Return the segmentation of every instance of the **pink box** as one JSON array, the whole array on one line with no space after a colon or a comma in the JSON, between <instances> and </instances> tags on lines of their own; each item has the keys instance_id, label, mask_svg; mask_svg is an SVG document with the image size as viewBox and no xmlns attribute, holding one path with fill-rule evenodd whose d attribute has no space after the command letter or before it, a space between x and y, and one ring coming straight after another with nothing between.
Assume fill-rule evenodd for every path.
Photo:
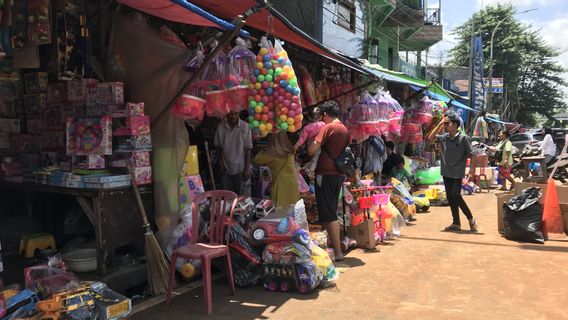
<instances>
[{"instance_id":1,"label":"pink box","mask_svg":"<svg viewBox=\"0 0 568 320\"><path fill-rule=\"evenodd\" d=\"M82 169L105 169L106 167L106 163L105 158L104 156L96 155L89 155L87 156L75 156L74 158L75 166Z\"/></svg>"},{"instance_id":2,"label":"pink box","mask_svg":"<svg viewBox=\"0 0 568 320\"><path fill-rule=\"evenodd\" d=\"M194 175L190 176L185 176L180 178L179 187L179 201L181 205L190 204L194 200L196 196L204 192L204 187L200 175Z\"/></svg>"},{"instance_id":3,"label":"pink box","mask_svg":"<svg viewBox=\"0 0 568 320\"><path fill-rule=\"evenodd\" d=\"M67 101L74 103L86 103L88 98L88 91L96 92L96 87L99 81L95 79L84 79L82 80L72 80L67 82Z\"/></svg>"},{"instance_id":4,"label":"pink box","mask_svg":"<svg viewBox=\"0 0 568 320\"><path fill-rule=\"evenodd\" d=\"M136 115L140 116L144 116L144 102L136 103L129 102L128 104L127 102L126 109L127 115L133 116Z\"/></svg>"},{"instance_id":5,"label":"pink box","mask_svg":"<svg viewBox=\"0 0 568 320\"><path fill-rule=\"evenodd\" d=\"M113 133L116 136L134 136L145 135L150 134L150 116L130 116L124 118L122 117L118 118L114 118L114 121L117 125Z\"/></svg>"},{"instance_id":6,"label":"pink box","mask_svg":"<svg viewBox=\"0 0 568 320\"><path fill-rule=\"evenodd\" d=\"M149 165L148 167L137 167L133 168L133 172L135 177L135 183L138 185L151 184L152 182L152 169Z\"/></svg>"},{"instance_id":7,"label":"pink box","mask_svg":"<svg viewBox=\"0 0 568 320\"><path fill-rule=\"evenodd\" d=\"M150 156L150 152L144 151L140 151L138 152L132 152L130 155L127 153L122 154L118 153L114 154L119 157L111 162L111 167L126 167L125 159L129 158L133 167L146 167L151 165Z\"/></svg>"},{"instance_id":8,"label":"pink box","mask_svg":"<svg viewBox=\"0 0 568 320\"><path fill-rule=\"evenodd\" d=\"M112 155L112 120L110 116L104 116L99 118L94 117L90 118L68 118L67 121L66 136L67 142L66 149L68 155Z\"/></svg>"}]
</instances>

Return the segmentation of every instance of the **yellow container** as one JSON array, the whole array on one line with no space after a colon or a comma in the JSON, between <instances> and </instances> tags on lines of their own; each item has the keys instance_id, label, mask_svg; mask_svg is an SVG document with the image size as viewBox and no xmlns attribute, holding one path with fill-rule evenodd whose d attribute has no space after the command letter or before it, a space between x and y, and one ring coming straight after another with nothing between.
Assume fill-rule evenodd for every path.
<instances>
[{"instance_id":1,"label":"yellow container","mask_svg":"<svg viewBox=\"0 0 568 320\"><path fill-rule=\"evenodd\" d=\"M182 169L182 171L183 175L188 176L197 175L199 174L198 151L197 146L195 145L190 145L188 148Z\"/></svg>"},{"instance_id":2,"label":"yellow container","mask_svg":"<svg viewBox=\"0 0 568 320\"><path fill-rule=\"evenodd\" d=\"M56 249L55 241L53 235L46 233L39 233L25 236L21 239L20 243L19 252L27 258L34 258L36 250Z\"/></svg>"}]
</instances>

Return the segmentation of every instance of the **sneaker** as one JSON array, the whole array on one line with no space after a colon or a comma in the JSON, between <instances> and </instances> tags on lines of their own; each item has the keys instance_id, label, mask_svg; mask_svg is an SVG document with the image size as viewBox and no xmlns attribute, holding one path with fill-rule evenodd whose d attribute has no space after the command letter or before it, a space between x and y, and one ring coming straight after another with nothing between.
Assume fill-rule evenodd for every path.
<instances>
[{"instance_id":1,"label":"sneaker","mask_svg":"<svg viewBox=\"0 0 568 320\"><path fill-rule=\"evenodd\" d=\"M452 224L445 228L444 227L444 231L454 231L461 230L461 226L457 224L453 224L452 222Z\"/></svg>"}]
</instances>

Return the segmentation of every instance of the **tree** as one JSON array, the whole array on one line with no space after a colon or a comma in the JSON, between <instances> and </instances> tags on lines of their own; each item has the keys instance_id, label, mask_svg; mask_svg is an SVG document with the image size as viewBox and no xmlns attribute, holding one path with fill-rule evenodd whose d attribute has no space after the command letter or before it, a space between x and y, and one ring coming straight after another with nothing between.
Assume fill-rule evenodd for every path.
<instances>
[{"instance_id":1,"label":"tree","mask_svg":"<svg viewBox=\"0 0 568 320\"><path fill-rule=\"evenodd\" d=\"M546 43L540 35L539 30L535 30L529 25L524 24L515 19L516 8L511 5L498 5L488 7L476 13L463 24L456 28L453 32L459 38L459 43L450 50L449 66L469 66L470 46L473 35L481 36L484 44L485 70L487 75L489 69L490 45L491 35L498 22L504 19L495 33L493 49L493 77L503 77L505 86L507 90L507 113L509 120L516 121L528 125L535 125L534 115L538 114L551 120L558 111L566 108L562 88L567 85L559 75L565 71L559 63L553 60L561 53ZM503 95L494 95L493 106L503 104Z\"/></svg>"}]
</instances>

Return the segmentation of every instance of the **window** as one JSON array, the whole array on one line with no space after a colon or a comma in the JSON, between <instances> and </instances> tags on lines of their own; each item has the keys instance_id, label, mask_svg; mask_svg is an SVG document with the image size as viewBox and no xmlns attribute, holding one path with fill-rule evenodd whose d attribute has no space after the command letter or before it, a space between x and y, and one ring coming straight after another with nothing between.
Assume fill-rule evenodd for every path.
<instances>
[{"instance_id":1,"label":"window","mask_svg":"<svg viewBox=\"0 0 568 320\"><path fill-rule=\"evenodd\" d=\"M351 32L355 32L356 28L356 11L355 6L353 0L338 0L337 4L338 12L338 24L343 27L351 31Z\"/></svg>"}]
</instances>

